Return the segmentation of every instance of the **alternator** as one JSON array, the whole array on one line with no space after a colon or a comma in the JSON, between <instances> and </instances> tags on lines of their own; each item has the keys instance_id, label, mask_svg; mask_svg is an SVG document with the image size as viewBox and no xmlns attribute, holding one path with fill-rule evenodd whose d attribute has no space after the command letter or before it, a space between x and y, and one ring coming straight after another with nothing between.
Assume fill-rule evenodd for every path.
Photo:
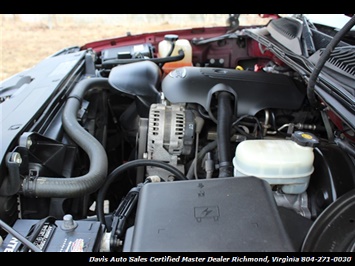
<instances>
[{"instance_id":1,"label":"alternator","mask_svg":"<svg viewBox=\"0 0 355 266\"><path fill-rule=\"evenodd\" d=\"M150 108L148 127L147 152L147 158L167 162L179 169L184 174L184 165L180 163L180 155L187 155L191 154L194 141L194 133L195 129L194 116L193 111L185 109L185 105L179 104L168 105L162 104L152 104ZM157 175L165 180L169 180L170 173L163 169L152 167L148 167L147 170L148 175Z\"/></svg>"}]
</instances>

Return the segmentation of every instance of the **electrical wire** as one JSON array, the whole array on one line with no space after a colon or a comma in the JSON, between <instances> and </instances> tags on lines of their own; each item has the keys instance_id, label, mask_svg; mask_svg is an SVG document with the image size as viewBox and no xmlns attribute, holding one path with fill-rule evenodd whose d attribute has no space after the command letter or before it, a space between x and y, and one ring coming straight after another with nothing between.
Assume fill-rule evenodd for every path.
<instances>
[{"instance_id":1,"label":"electrical wire","mask_svg":"<svg viewBox=\"0 0 355 266\"><path fill-rule=\"evenodd\" d=\"M139 159L127 162L121 165L112 171L107 178L104 184L100 189L98 193L97 200L97 211L98 219L107 229L104 212L104 200L108 189L113 182L117 179L121 177L120 173L121 174L129 169L138 167L143 166L148 166L159 167L164 169L172 173L177 179L182 180L187 180L186 176L180 172L177 168L167 163L161 161L146 159Z\"/></svg>"},{"instance_id":2,"label":"electrical wire","mask_svg":"<svg viewBox=\"0 0 355 266\"><path fill-rule=\"evenodd\" d=\"M8 225L3 221L0 218L0 226L7 232L18 239L22 244L26 246L30 249L35 252L42 252L42 250L36 246L25 237L17 231Z\"/></svg>"}]
</instances>

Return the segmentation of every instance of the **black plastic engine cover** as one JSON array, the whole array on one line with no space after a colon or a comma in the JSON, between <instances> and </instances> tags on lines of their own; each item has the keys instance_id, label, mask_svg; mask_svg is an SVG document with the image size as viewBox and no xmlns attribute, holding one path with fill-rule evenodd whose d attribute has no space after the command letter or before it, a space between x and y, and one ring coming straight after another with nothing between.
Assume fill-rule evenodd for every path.
<instances>
[{"instance_id":1,"label":"black plastic engine cover","mask_svg":"<svg viewBox=\"0 0 355 266\"><path fill-rule=\"evenodd\" d=\"M259 111L268 108L277 108L295 110L301 107L307 93L298 86L293 79L285 75L262 72L242 71L232 69L216 68L183 67L170 72L164 79L162 83L162 90L166 98L173 103L197 103L203 106L206 110L210 109L208 96L210 89L217 84L222 83L228 86L236 92L237 96L237 115L254 115Z\"/></svg>"},{"instance_id":2,"label":"black plastic engine cover","mask_svg":"<svg viewBox=\"0 0 355 266\"><path fill-rule=\"evenodd\" d=\"M135 224L132 234L132 227L127 233L124 251L186 251L207 252L205 251L227 252L294 251L281 219L269 185L266 181L253 177L246 177L234 178L225 178L154 183L144 185L140 193Z\"/></svg>"}]
</instances>

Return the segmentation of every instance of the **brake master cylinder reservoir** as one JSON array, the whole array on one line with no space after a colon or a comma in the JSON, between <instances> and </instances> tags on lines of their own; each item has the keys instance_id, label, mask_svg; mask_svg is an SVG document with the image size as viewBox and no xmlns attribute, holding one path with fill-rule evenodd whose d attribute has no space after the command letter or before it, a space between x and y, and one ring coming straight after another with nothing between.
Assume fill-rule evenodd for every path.
<instances>
[{"instance_id":1,"label":"brake master cylinder reservoir","mask_svg":"<svg viewBox=\"0 0 355 266\"><path fill-rule=\"evenodd\" d=\"M305 192L308 186L311 175L314 169L313 165L314 157L313 148L318 143L318 139L313 134L297 131L292 136L290 140L245 140L238 145L235 152L235 156L233 160L234 170L235 177L244 176L253 176L264 179L271 185L275 185L280 186L282 191L286 194L297 194Z\"/></svg>"},{"instance_id":2,"label":"brake master cylinder reservoir","mask_svg":"<svg viewBox=\"0 0 355 266\"><path fill-rule=\"evenodd\" d=\"M188 66L192 66L192 48L190 42L186 39L178 39L178 35L166 35L164 40L158 43L158 49L159 57L163 58L169 56L169 53L172 47L172 42L176 43L174 49L170 55L171 56L178 56L179 54L178 52L181 48L184 52L184 58L178 61L170 62L166 62L163 66L163 70L165 74L167 74L173 70L180 67Z\"/></svg>"}]
</instances>

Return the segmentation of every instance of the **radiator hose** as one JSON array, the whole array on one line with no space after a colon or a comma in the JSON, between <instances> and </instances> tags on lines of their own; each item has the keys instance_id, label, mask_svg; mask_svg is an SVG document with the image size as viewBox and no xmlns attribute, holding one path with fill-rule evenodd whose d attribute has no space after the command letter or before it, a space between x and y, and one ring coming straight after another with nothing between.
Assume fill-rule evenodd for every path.
<instances>
[{"instance_id":1,"label":"radiator hose","mask_svg":"<svg viewBox=\"0 0 355 266\"><path fill-rule=\"evenodd\" d=\"M102 185L107 177L108 161L106 152L100 142L83 128L77 121L77 114L84 96L87 91L92 88L105 89L111 88L106 78L92 78L80 81L74 88L68 98L63 111L62 120L64 129L71 139L81 147L88 155L90 162L89 171L84 175L70 178L56 177L26 177L23 181L22 188L22 192L25 196L34 197L74 198L86 195L97 191Z\"/></svg>"},{"instance_id":2,"label":"radiator hose","mask_svg":"<svg viewBox=\"0 0 355 266\"><path fill-rule=\"evenodd\" d=\"M229 177L233 176L233 172L232 157L230 151L231 126L233 113L232 108L232 98L230 92L220 92L218 95L218 104L217 127L218 153L219 159L219 177Z\"/></svg>"}]
</instances>

